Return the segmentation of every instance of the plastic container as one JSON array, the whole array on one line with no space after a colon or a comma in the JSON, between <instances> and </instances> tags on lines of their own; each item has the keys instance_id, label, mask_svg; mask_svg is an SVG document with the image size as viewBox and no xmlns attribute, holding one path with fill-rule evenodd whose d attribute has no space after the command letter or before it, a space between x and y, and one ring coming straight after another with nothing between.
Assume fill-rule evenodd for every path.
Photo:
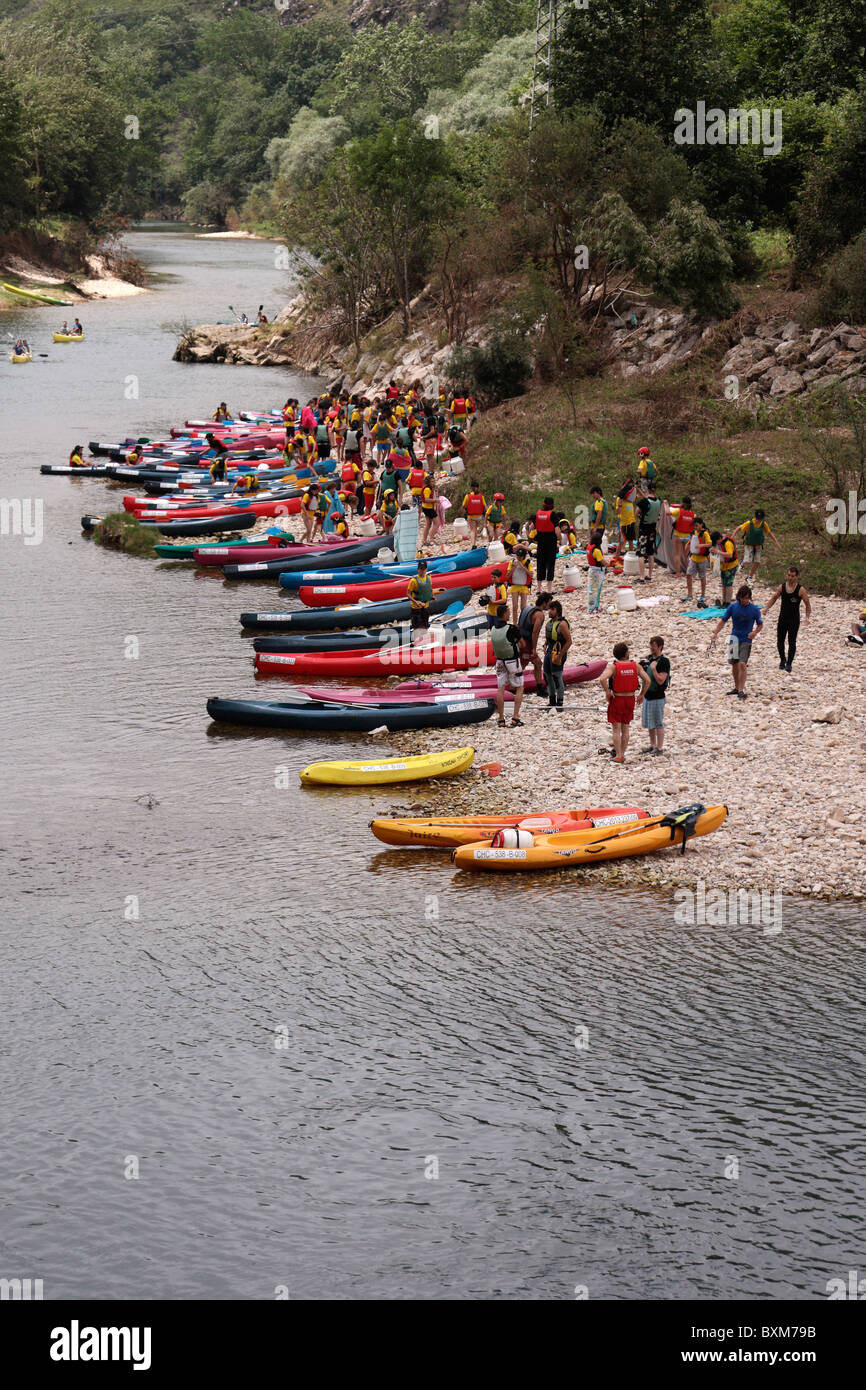
<instances>
[{"instance_id":1,"label":"plastic container","mask_svg":"<svg viewBox=\"0 0 866 1390\"><path fill-rule=\"evenodd\" d=\"M616 606L619 612L634 611L637 606L634 590L631 585L620 585L617 590Z\"/></svg>"},{"instance_id":2,"label":"plastic container","mask_svg":"<svg viewBox=\"0 0 866 1390\"><path fill-rule=\"evenodd\" d=\"M392 549L383 546L377 553L375 563L379 565L394 563L394 553Z\"/></svg>"},{"instance_id":3,"label":"plastic container","mask_svg":"<svg viewBox=\"0 0 866 1390\"><path fill-rule=\"evenodd\" d=\"M565 589L576 588L579 582L581 573L578 567L571 565L565 565L563 572L563 585Z\"/></svg>"},{"instance_id":4,"label":"plastic container","mask_svg":"<svg viewBox=\"0 0 866 1390\"><path fill-rule=\"evenodd\" d=\"M608 556L610 549L610 543L606 532L604 532L602 538L601 549L604 556Z\"/></svg>"},{"instance_id":5,"label":"plastic container","mask_svg":"<svg viewBox=\"0 0 866 1390\"><path fill-rule=\"evenodd\" d=\"M487 549L487 563L490 564L504 562L506 558L506 554L504 546L501 541L492 541Z\"/></svg>"},{"instance_id":6,"label":"plastic container","mask_svg":"<svg viewBox=\"0 0 866 1390\"><path fill-rule=\"evenodd\" d=\"M469 526L467 520L461 517L457 517L453 523L453 529L456 535L461 538L466 538L469 534Z\"/></svg>"},{"instance_id":7,"label":"plastic container","mask_svg":"<svg viewBox=\"0 0 866 1390\"><path fill-rule=\"evenodd\" d=\"M374 517L362 517L358 523L357 531L360 536L369 538L373 537L377 534L376 523Z\"/></svg>"},{"instance_id":8,"label":"plastic container","mask_svg":"<svg viewBox=\"0 0 866 1390\"><path fill-rule=\"evenodd\" d=\"M623 561L623 568L622 572L624 576L633 578L639 575L640 571L640 562L636 553L632 551L628 551L624 554Z\"/></svg>"}]
</instances>

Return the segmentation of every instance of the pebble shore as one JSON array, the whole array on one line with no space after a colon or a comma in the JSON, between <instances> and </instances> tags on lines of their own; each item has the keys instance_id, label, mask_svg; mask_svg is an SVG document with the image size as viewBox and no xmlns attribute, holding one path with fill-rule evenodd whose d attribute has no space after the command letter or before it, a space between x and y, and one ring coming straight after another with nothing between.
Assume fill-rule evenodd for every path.
<instances>
[{"instance_id":1,"label":"pebble shore","mask_svg":"<svg viewBox=\"0 0 866 1390\"><path fill-rule=\"evenodd\" d=\"M558 560L556 592L574 632L570 664L611 656L614 642L626 640L635 659L647 657L651 635L662 635L673 670L665 714L666 750L661 758L641 753L649 741L637 711L624 765L597 751L609 745L605 697L598 682L566 687L564 711L557 715L537 694L525 694L521 715L524 728L498 728L494 718L471 729L477 764L501 763L501 772L493 778L476 770L453 782L431 783L413 814L476 814L614 804L642 805L654 815L695 802L728 805L727 824L712 836L690 842L685 857L673 852L592 867L592 877L621 884L694 886L701 879L708 887L776 891L825 899L866 897L866 738L862 724L866 693L866 649L845 643L859 605L831 597L813 596L812 622L802 624L792 673L780 670L776 644L777 605L770 611L749 663L746 701L726 695L732 684L726 660L726 626L709 656L706 649L716 621L686 618L681 612L697 606L686 598L685 581L657 568L652 583L634 584L635 597L667 596L658 606L611 613L620 580L606 576L600 614L587 614L585 569L575 592L560 591L565 560ZM396 753L440 750L461 742L453 732L431 730L392 737ZM757 574L752 600L764 607L774 592ZM710 604L720 602L718 580L711 574L706 595ZM409 798L392 811L406 813Z\"/></svg>"}]
</instances>

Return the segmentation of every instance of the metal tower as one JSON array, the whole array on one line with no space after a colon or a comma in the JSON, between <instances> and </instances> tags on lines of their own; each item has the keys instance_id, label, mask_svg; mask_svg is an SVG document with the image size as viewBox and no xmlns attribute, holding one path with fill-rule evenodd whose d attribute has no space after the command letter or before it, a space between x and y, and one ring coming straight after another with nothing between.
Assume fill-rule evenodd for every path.
<instances>
[{"instance_id":1,"label":"metal tower","mask_svg":"<svg viewBox=\"0 0 866 1390\"><path fill-rule=\"evenodd\" d=\"M557 32L559 0L537 0L535 43L530 108L530 131L533 127L537 110L552 105L552 88L551 69Z\"/></svg>"}]
</instances>

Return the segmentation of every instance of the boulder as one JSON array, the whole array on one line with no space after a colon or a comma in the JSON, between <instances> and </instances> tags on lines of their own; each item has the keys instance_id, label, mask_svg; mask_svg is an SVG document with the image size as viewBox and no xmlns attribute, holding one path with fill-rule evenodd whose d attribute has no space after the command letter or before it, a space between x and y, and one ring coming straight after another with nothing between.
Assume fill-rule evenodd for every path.
<instances>
[{"instance_id":1,"label":"boulder","mask_svg":"<svg viewBox=\"0 0 866 1390\"><path fill-rule=\"evenodd\" d=\"M835 354L839 347L832 339L814 350L807 355L807 361L814 366L819 366Z\"/></svg>"},{"instance_id":2,"label":"boulder","mask_svg":"<svg viewBox=\"0 0 866 1390\"><path fill-rule=\"evenodd\" d=\"M789 341L799 336L801 332L800 325L794 321L790 321L784 325L781 331L781 337L783 341Z\"/></svg>"},{"instance_id":3,"label":"boulder","mask_svg":"<svg viewBox=\"0 0 866 1390\"><path fill-rule=\"evenodd\" d=\"M831 724L837 724L841 721L842 705L832 705L825 708L813 716L812 722L817 722Z\"/></svg>"},{"instance_id":4,"label":"boulder","mask_svg":"<svg viewBox=\"0 0 866 1390\"><path fill-rule=\"evenodd\" d=\"M745 375L747 381L752 381L761 376L771 368L777 365L775 355L773 354L761 358L755 362L746 370Z\"/></svg>"},{"instance_id":5,"label":"boulder","mask_svg":"<svg viewBox=\"0 0 866 1390\"><path fill-rule=\"evenodd\" d=\"M866 350L866 339L856 333L844 335L842 340L846 349L852 352L857 353Z\"/></svg>"},{"instance_id":6,"label":"boulder","mask_svg":"<svg viewBox=\"0 0 866 1390\"><path fill-rule=\"evenodd\" d=\"M774 378L770 391L770 396L786 396L797 392L803 389L804 385L803 379L798 372L791 370L783 370Z\"/></svg>"},{"instance_id":7,"label":"boulder","mask_svg":"<svg viewBox=\"0 0 866 1390\"><path fill-rule=\"evenodd\" d=\"M805 354L805 341L800 339L788 339L781 342L776 349L775 355L779 361L788 364L801 360Z\"/></svg>"}]
</instances>

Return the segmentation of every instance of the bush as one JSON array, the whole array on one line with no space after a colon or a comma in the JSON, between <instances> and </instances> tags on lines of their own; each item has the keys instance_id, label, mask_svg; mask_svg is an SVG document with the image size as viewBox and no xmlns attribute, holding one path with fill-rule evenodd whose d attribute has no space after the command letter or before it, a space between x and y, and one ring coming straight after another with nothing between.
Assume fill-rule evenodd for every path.
<instances>
[{"instance_id":1,"label":"bush","mask_svg":"<svg viewBox=\"0 0 866 1390\"><path fill-rule=\"evenodd\" d=\"M830 260L824 270L822 283L807 302L807 314L810 321L821 325L843 321L866 325L866 230Z\"/></svg>"},{"instance_id":2,"label":"bush","mask_svg":"<svg viewBox=\"0 0 866 1390\"><path fill-rule=\"evenodd\" d=\"M524 393L533 369L529 350L523 334L497 332L481 347L456 349L446 364L446 376L456 387L466 389L484 406L491 406Z\"/></svg>"}]
</instances>

